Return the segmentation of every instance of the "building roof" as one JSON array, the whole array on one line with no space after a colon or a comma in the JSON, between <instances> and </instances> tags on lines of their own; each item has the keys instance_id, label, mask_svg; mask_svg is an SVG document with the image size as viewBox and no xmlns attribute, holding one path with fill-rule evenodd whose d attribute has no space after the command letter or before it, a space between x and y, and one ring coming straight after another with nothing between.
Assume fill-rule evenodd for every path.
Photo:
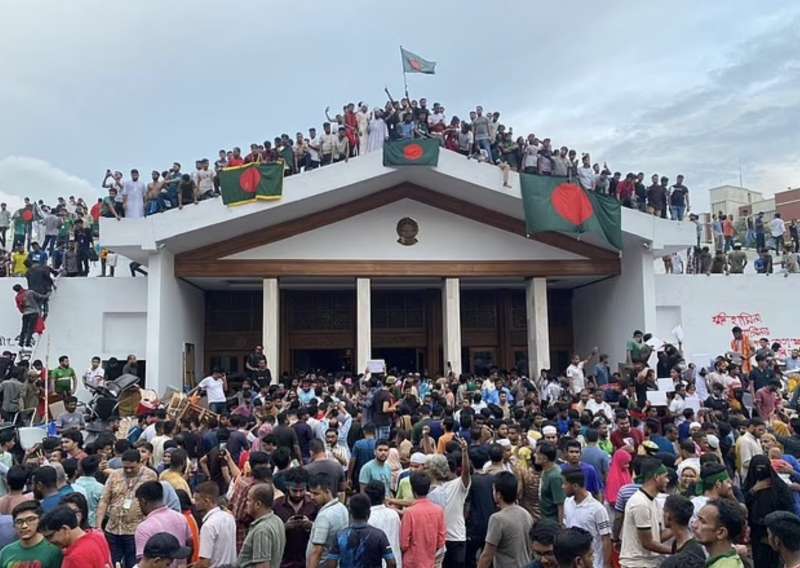
<instances>
[{"instance_id":1,"label":"building roof","mask_svg":"<svg viewBox=\"0 0 800 568\"><path fill-rule=\"evenodd\" d=\"M141 219L101 219L101 245L145 264L149 255L163 247L176 254L208 246L363 199L402 184L410 184L422 190L456 199L511 218L525 220L520 191L519 175L512 171L509 181L511 188L503 188L500 168L470 160L459 154L442 149L437 167L408 166L397 168L383 167L381 153L377 152L286 178L284 182L282 200L264 201L233 207L224 206L218 198ZM626 247L630 244L644 244L654 250L668 252L693 245L696 230L692 223L665 220L623 207L622 228ZM608 248L607 244L594 235L587 235L581 240L599 247Z\"/></svg>"}]
</instances>

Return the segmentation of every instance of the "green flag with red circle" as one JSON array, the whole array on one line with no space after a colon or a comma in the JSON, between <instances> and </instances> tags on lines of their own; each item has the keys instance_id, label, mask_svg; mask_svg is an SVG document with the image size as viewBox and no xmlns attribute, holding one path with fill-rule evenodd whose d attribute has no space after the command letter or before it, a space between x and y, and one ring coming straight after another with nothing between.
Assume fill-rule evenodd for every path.
<instances>
[{"instance_id":1,"label":"green flag with red circle","mask_svg":"<svg viewBox=\"0 0 800 568\"><path fill-rule=\"evenodd\" d=\"M223 203L229 206L238 205L259 200L276 200L282 197L284 165L282 161L272 163L253 163L235 167L222 169L219 173L219 180Z\"/></svg>"},{"instance_id":2,"label":"green flag with red circle","mask_svg":"<svg viewBox=\"0 0 800 568\"><path fill-rule=\"evenodd\" d=\"M438 140L432 139L421 139L404 140L389 142L385 143L383 147L383 162L384 166L437 166L440 146Z\"/></svg>"},{"instance_id":3,"label":"green flag with red circle","mask_svg":"<svg viewBox=\"0 0 800 568\"><path fill-rule=\"evenodd\" d=\"M619 250L623 249L621 224L621 209L620 202L612 197L585 190L576 182L571 181L566 178L525 174L520 174L521 189L527 230L530 234L551 231L575 235L590 233L598 234L610 245Z\"/></svg>"}]
</instances>

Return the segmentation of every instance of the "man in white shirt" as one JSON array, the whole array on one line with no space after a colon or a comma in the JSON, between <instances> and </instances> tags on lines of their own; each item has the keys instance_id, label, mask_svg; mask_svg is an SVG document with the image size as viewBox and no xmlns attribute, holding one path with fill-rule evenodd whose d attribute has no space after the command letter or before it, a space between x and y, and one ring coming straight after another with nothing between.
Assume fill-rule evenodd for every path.
<instances>
[{"instance_id":1,"label":"man in white shirt","mask_svg":"<svg viewBox=\"0 0 800 568\"><path fill-rule=\"evenodd\" d=\"M236 547L236 521L233 515L229 512L220 508L218 504L220 495L217 483L212 481L207 481L199 485L195 491L195 506L198 512L204 515L200 531L199 544L199 560L194 564L194 568L214 568L227 565L233 565L237 562Z\"/></svg>"},{"instance_id":2,"label":"man in white shirt","mask_svg":"<svg viewBox=\"0 0 800 568\"><path fill-rule=\"evenodd\" d=\"M663 555L671 554L671 547L661 543L661 526L662 516L656 501L657 495L666 491L669 478L667 469L657 458L644 458L640 467L640 476L643 481L642 485L626 503L621 534L621 545L619 561L621 568L657 568L664 559Z\"/></svg>"},{"instance_id":3,"label":"man in white shirt","mask_svg":"<svg viewBox=\"0 0 800 568\"><path fill-rule=\"evenodd\" d=\"M585 388L585 379L584 368L586 364L590 362L592 358L596 356L599 348L595 347L589 356L582 360L578 354L573 354L571 362L566 371L566 375L569 381L570 389L574 395L580 394L578 393Z\"/></svg>"},{"instance_id":4,"label":"man in white shirt","mask_svg":"<svg viewBox=\"0 0 800 568\"><path fill-rule=\"evenodd\" d=\"M607 509L585 489L585 477L581 469L565 470L563 488L567 498L564 503L564 527L569 528L576 527L584 529L592 535L594 568L605 568L611 566L611 525Z\"/></svg>"},{"instance_id":5,"label":"man in white shirt","mask_svg":"<svg viewBox=\"0 0 800 568\"><path fill-rule=\"evenodd\" d=\"M780 213L776 212L773 219L770 223L770 233L775 242L775 249L777 254L783 254L784 242L785 224Z\"/></svg>"},{"instance_id":6,"label":"man in white shirt","mask_svg":"<svg viewBox=\"0 0 800 568\"><path fill-rule=\"evenodd\" d=\"M84 384L96 388L104 385L104 376L105 372L102 366L100 357L94 356L91 361L91 366L83 375Z\"/></svg>"},{"instance_id":7,"label":"man in white shirt","mask_svg":"<svg viewBox=\"0 0 800 568\"><path fill-rule=\"evenodd\" d=\"M206 158L196 162L196 170L192 175L194 182L198 189L198 194L201 199L207 198L213 195L214 189L214 173L209 170L209 160Z\"/></svg>"},{"instance_id":8,"label":"man in white shirt","mask_svg":"<svg viewBox=\"0 0 800 568\"><path fill-rule=\"evenodd\" d=\"M614 419L614 412L610 405L604 399L604 391L598 387L594 392L592 398L585 404L585 409L591 411L595 417L602 413L611 423Z\"/></svg>"},{"instance_id":9,"label":"man in white shirt","mask_svg":"<svg viewBox=\"0 0 800 568\"><path fill-rule=\"evenodd\" d=\"M592 168L589 154L583 154L581 166L577 170L578 181L583 189L589 191L593 191L595 188L597 176Z\"/></svg>"},{"instance_id":10,"label":"man in white shirt","mask_svg":"<svg viewBox=\"0 0 800 568\"><path fill-rule=\"evenodd\" d=\"M146 186L139 178L139 172L135 169L131 169L131 179L123 183L121 194L125 211L126 218L140 218L144 217L144 199L146 191Z\"/></svg>"},{"instance_id":11,"label":"man in white shirt","mask_svg":"<svg viewBox=\"0 0 800 568\"><path fill-rule=\"evenodd\" d=\"M397 568L402 568L402 555L400 545L400 533L401 521L398 512L394 509L389 508L384 504L385 494L385 487L380 481L374 480L368 483L364 489L365 494L369 497L372 504L369 517L368 524L381 530L386 534L388 540L395 558ZM384 560L382 566L387 566Z\"/></svg>"},{"instance_id":12,"label":"man in white shirt","mask_svg":"<svg viewBox=\"0 0 800 568\"><path fill-rule=\"evenodd\" d=\"M199 383L198 388L206 391L207 398L209 409L219 414L225 411L227 398L224 391L228 388L225 374L218 370L214 370L211 375L206 377Z\"/></svg>"}]
</instances>

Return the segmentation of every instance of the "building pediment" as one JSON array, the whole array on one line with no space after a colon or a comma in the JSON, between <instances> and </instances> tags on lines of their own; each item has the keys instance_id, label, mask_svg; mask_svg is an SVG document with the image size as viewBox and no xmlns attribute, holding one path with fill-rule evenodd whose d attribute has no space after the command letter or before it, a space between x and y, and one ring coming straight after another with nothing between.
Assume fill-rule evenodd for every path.
<instances>
[{"instance_id":1,"label":"building pediment","mask_svg":"<svg viewBox=\"0 0 800 568\"><path fill-rule=\"evenodd\" d=\"M542 234L532 238L526 234L524 221L429 189L405 183L350 202L177 255L175 263L176 275L187 277L218 276L352 276L581 276L619 274L619 257L614 252L558 234ZM398 225L408 228L408 236L400 236Z\"/></svg>"}]
</instances>

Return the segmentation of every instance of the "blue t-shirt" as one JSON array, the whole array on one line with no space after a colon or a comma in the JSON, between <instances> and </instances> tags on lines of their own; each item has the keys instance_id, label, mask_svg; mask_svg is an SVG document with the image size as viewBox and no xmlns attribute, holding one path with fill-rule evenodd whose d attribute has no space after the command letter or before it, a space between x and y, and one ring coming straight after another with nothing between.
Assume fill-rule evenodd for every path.
<instances>
[{"instance_id":1,"label":"blue t-shirt","mask_svg":"<svg viewBox=\"0 0 800 568\"><path fill-rule=\"evenodd\" d=\"M361 524L355 523L339 532L326 560L336 560L340 568L374 568L382 565L382 560L394 560L394 556L386 534L381 530L365 523Z\"/></svg>"},{"instance_id":2,"label":"blue t-shirt","mask_svg":"<svg viewBox=\"0 0 800 568\"><path fill-rule=\"evenodd\" d=\"M360 473L361 468L368 462L374 458L375 452L376 438L365 438L357 441L354 445L350 456L355 460L354 476L357 480Z\"/></svg>"},{"instance_id":3,"label":"blue t-shirt","mask_svg":"<svg viewBox=\"0 0 800 568\"><path fill-rule=\"evenodd\" d=\"M601 493L603 489L603 483L596 469L591 465L580 462L580 468L584 475L585 481L585 486L586 490L595 495ZM562 472L567 471L573 468L570 464L565 463L561 465Z\"/></svg>"},{"instance_id":4,"label":"blue t-shirt","mask_svg":"<svg viewBox=\"0 0 800 568\"><path fill-rule=\"evenodd\" d=\"M675 449L672 443L665 436L655 435L651 436L651 440L658 446L660 451L674 455L675 455Z\"/></svg>"},{"instance_id":5,"label":"blue t-shirt","mask_svg":"<svg viewBox=\"0 0 800 568\"><path fill-rule=\"evenodd\" d=\"M362 468L358 478L360 484L365 485L372 481L379 481L383 483L386 489L386 495L391 496L391 485L392 471L390 466L384 462L383 464L379 463L376 458L366 463Z\"/></svg>"},{"instance_id":6,"label":"blue t-shirt","mask_svg":"<svg viewBox=\"0 0 800 568\"><path fill-rule=\"evenodd\" d=\"M67 485L63 487L56 493L41 500L41 507L43 512L46 513L58 507L62 498L75 492L74 491L71 486Z\"/></svg>"}]
</instances>

